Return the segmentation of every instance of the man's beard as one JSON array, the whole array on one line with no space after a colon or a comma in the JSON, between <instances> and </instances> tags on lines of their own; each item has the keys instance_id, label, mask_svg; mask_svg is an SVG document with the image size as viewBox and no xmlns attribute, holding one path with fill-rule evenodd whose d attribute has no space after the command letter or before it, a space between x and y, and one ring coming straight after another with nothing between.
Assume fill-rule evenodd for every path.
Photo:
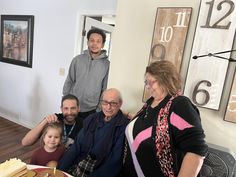
<instances>
[{"instance_id":1,"label":"man's beard","mask_svg":"<svg viewBox=\"0 0 236 177\"><path fill-rule=\"evenodd\" d=\"M78 114L74 114L68 115L64 114L66 115L63 115L64 119L66 122L66 123L73 124L74 123L76 118Z\"/></svg>"}]
</instances>

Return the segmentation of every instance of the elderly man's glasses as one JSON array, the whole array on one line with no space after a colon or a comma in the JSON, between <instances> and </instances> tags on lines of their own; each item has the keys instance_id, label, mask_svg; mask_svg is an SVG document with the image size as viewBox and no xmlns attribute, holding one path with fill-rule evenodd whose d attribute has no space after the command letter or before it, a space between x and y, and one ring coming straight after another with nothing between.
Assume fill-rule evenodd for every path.
<instances>
[{"instance_id":1,"label":"elderly man's glasses","mask_svg":"<svg viewBox=\"0 0 236 177\"><path fill-rule=\"evenodd\" d=\"M112 107L117 107L118 103L119 102L112 101L110 102L105 100L101 100L101 104L104 106L110 105Z\"/></svg>"}]
</instances>

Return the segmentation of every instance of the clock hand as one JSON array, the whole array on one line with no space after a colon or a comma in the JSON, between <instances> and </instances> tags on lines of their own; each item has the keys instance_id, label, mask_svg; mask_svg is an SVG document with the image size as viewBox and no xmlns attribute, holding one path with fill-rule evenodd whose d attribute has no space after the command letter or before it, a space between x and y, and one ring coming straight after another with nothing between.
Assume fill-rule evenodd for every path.
<instances>
[{"instance_id":1,"label":"clock hand","mask_svg":"<svg viewBox=\"0 0 236 177\"><path fill-rule=\"evenodd\" d=\"M227 50L229 51L225 51L214 53L215 54L219 54L232 52L236 51L236 50Z\"/></svg>"},{"instance_id":2,"label":"clock hand","mask_svg":"<svg viewBox=\"0 0 236 177\"><path fill-rule=\"evenodd\" d=\"M198 56L196 55L191 58L196 59L202 57L206 57L206 56L210 57L214 57L227 60L234 62L236 62L236 60L232 58L228 58L220 56L217 55L220 54L232 52L236 51L236 50L228 50L226 51L219 52L213 53L209 53L205 55L200 55Z\"/></svg>"},{"instance_id":3,"label":"clock hand","mask_svg":"<svg viewBox=\"0 0 236 177\"><path fill-rule=\"evenodd\" d=\"M201 57L205 57L209 55L207 53L206 55L201 55L198 56L196 55L191 58L196 59Z\"/></svg>"},{"instance_id":4,"label":"clock hand","mask_svg":"<svg viewBox=\"0 0 236 177\"><path fill-rule=\"evenodd\" d=\"M215 55L216 54L209 53L208 54L202 55L196 56L198 55L196 55L191 58L196 59L202 57L206 57L206 56L210 57L215 56L216 57L223 58ZM228 59L226 58L222 57L225 59Z\"/></svg>"},{"instance_id":5,"label":"clock hand","mask_svg":"<svg viewBox=\"0 0 236 177\"><path fill-rule=\"evenodd\" d=\"M236 61L236 60L232 59L233 58L228 58L224 57L211 54L210 58L211 56L214 57L226 60L232 61Z\"/></svg>"}]
</instances>

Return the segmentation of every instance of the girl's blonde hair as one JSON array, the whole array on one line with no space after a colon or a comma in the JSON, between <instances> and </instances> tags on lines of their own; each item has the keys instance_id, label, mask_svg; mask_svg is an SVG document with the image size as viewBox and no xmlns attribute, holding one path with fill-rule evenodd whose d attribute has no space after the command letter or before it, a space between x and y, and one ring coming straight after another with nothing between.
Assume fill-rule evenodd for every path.
<instances>
[{"instance_id":1,"label":"girl's blonde hair","mask_svg":"<svg viewBox=\"0 0 236 177\"><path fill-rule=\"evenodd\" d=\"M45 144L43 140L45 137L49 129L55 129L59 131L60 137L60 142L61 144L62 136L62 127L61 123L55 122L53 123L48 123L45 128L44 127L43 133L40 140L42 146Z\"/></svg>"}]
</instances>

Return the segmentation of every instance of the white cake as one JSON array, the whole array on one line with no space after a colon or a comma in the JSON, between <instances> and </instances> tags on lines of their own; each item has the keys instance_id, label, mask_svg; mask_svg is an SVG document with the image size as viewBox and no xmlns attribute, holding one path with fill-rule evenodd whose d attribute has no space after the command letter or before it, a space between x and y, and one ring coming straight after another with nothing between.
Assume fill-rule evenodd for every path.
<instances>
[{"instance_id":1,"label":"white cake","mask_svg":"<svg viewBox=\"0 0 236 177\"><path fill-rule=\"evenodd\" d=\"M27 174L27 168L26 163L23 162L19 159L14 158L9 160L8 160L0 164L0 177L17 177L26 176Z\"/></svg>"}]
</instances>

